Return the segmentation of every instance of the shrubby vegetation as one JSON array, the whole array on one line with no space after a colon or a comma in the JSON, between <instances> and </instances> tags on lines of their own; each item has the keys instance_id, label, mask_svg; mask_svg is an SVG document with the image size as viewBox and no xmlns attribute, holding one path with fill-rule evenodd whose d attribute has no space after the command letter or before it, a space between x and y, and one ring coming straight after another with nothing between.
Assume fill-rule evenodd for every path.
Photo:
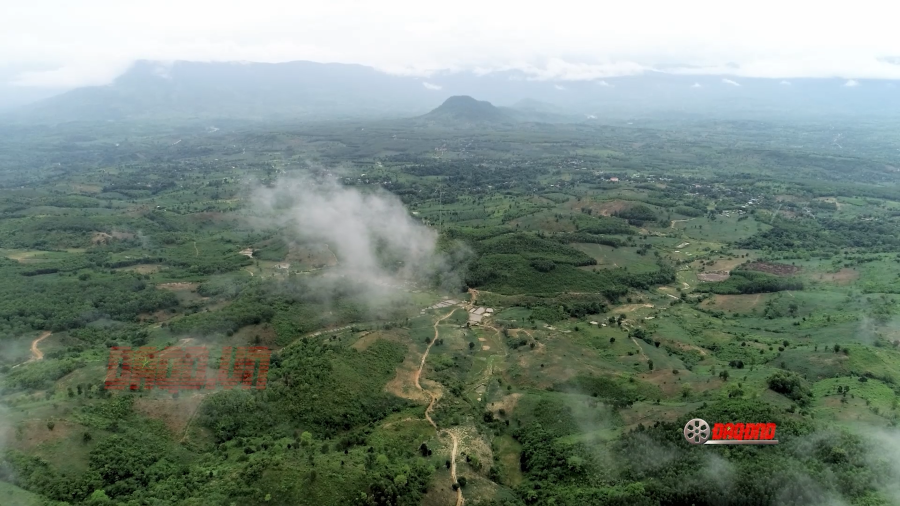
<instances>
[{"instance_id":1,"label":"shrubby vegetation","mask_svg":"<svg viewBox=\"0 0 900 506\"><path fill-rule=\"evenodd\" d=\"M797 279L783 278L764 273L744 270L735 270L730 273L729 278L722 282L712 283L698 287L698 290L721 294L744 294L776 292L786 290L803 290L803 283Z\"/></svg>"}]
</instances>

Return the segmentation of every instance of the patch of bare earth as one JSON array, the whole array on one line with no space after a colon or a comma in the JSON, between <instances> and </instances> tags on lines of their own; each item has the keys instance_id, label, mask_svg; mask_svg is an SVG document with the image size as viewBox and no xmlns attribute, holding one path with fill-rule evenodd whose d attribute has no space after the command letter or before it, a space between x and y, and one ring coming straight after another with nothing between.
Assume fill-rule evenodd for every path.
<instances>
[{"instance_id":1,"label":"patch of bare earth","mask_svg":"<svg viewBox=\"0 0 900 506\"><path fill-rule=\"evenodd\" d=\"M842 209L842 205L836 198L832 197L828 197L824 198L821 198L815 199L824 202L835 204L838 210Z\"/></svg>"},{"instance_id":2,"label":"patch of bare earth","mask_svg":"<svg viewBox=\"0 0 900 506\"><path fill-rule=\"evenodd\" d=\"M352 347L360 351L364 351L378 340L382 339L403 344L409 344L409 335L405 330L399 329L388 330L390 331L379 330L362 333ZM326 330L321 333L323 334L333 333L344 328L330 331ZM417 360L422 359L419 356Z\"/></svg>"},{"instance_id":3,"label":"patch of bare earth","mask_svg":"<svg viewBox=\"0 0 900 506\"><path fill-rule=\"evenodd\" d=\"M696 351L703 356L707 355L707 351L702 348L698 346L685 343L678 341L662 341L663 344L681 349L687 351Z\"/></svg>"},{"instance_id":4,"label":"patch of bare earth","mask_svg":"<svg viewBox=\"0 0 900 506\"><path fill-rule=\"evenodd\" d=\"M176 282L171 283L165 283L156 285L158 289L162 289L176 291L190 290L194 290L198 288L199 284L198 283Z\"/></svg>"},{"instance_id":5,"label":"patch of bare earth","mask_svg":"<svg viewBox=\"0 0 900 506\"><path fill-rule=\"evenodd\" d=\"M670 406L647 404L635 405L632 409L622 410L621 414L625 427L625 431L635 429L639 424L647 425L651 425L657 421L672 422L678 421L696 407L694 406Z\"/></svg>"},{"instance_id":6,"label":"patch of bare earth","mask_svg":"<svg viewBox=\"0 0 900 506\"><path fill-rule=\"evenodd\" d=\"M815 273L811 278L817 281L830 282L842 285L851 283L859 278L859 272L853 269L847 268L843 268L834 273Z\"/></svg>"},{"instance_id":7,"label":"patch of bare earth","mask_svg":"<svg viewBox=\"0 0 900 506\"><path fill-rule=\"evenodd\" d=\"M713 272L717 272L722 271L729 272L734 269L738 266L747 261L747 258L723 258L715 261L712 265L708 266L708 270Z\"/></svg>"},{"instance_id":8,"label":"patch of bare earth","mask_svg":"<svg viewBox=\"0 0 900 506\"><path fill-rule=\"evenodd\" d=\"M629 202L618 200L611 201L602 203L598 206L599 214L603 216L610 216L617 212L621 211L627 208L631 205Z\"/></svg>"},{"instance_id":9,"label":"patch of bare earth","mask_svg":"<svg viewBox=\"0 0 900 506\"><path fill-rule=\"evenodd\" d=\"M626 304L628 305L623 305L612 309L611 312L616 313L628 312L632 312L644 308L651 308L655 307L651 304Z\"/></svg>"},{"instance_id":10,"label":"patch of bare earth","mask_svg":"<svg viewBox=\"0 0 900 506\"><path fill-rule=\"evenodd\" d=\"M520 393L514 393L504 397L500 400L489 404L488 409L494 412L496 417L498 414L500 409L503 409L506 416L509 416L515 409L519 400L523 395Z\"/></svg>"},{"instance_id":11,"label":"patch of bare earth","mask_svg":"<svg viewBox=\"0 0 900 506\"><path fill-rule=\"evenodd\" d=\"M735 311L746 312L755 308L766 299L761 294L744 294L740 295L716 295L712 298L701 303L701 306L707 308L711 307L717 309L735 312Z\"/></svg>"},{"instance_id":12,"label":"patch of bare earth","mask_svg":"<svg viewBox=\"0 0 900 506\"><path fill-rule=\"evenodd\" d=\"M490 445L474 426L467 425L454 427L447 430L455 433L459 442L457 463L467 462L466 457L475 457L483 465L479 473L484 474L488 471L493 460L493 454Z\"/></svg>"},{"instance_id":13,"label":"patch of bare earth","mask_svg":"<svg viewBox=\"0 0 900 506\"><path fill-rule=\"evenodd\" d=\"M779 276L789 276L795 274L801 270L801 268L793 265L765 262L750 262L744 265L744 269L763 272Z\"/></svg>"},{"instance_id":14,"label":"patch of bare earth","mask_svg":"<svg viewBox=\"0 0 900 506\"><path fill-rule=\"evenodd\" d=\"M430 400L429 396L422 390L417 388L415 383L418 369L421 359L421 355L412 344L410 345L406 356L401 364L397 367L395 376L385 386L385 391L402 398L425 403Z\"/></svg>"},{"instance_id":15,"label":"patch of bare earth","mask_svg":"<svg viewBox=\"0 0 900 506\"><path fill-rule=\"evenodd\" d=\"M92 244L103 244L108 242L111 237L110 235L103 232L93 232L91 239Z\"/></svg>"},{"instance_id":16,"label":"patch of bare earth","mask_svg":"<svg viewBox=\"0 0 900 506\"><path fill-rule=\"evenodd\" d=\"M422 506L442 506L455 505L457 500L457 493L447 484L451 482L450 476L450 472L442 466L440 470L434 473L428 490L424 495L420 504Z\"/></svg>"},{"instance_id":17,"label":"patch of bare earth","mask_svg":"<svg viewBox=\"0 0 900 506\"><path fill-rule=\"evenodd\" d=\"M142 274L151 274L159 272L161 269L161 265L149 264L140 264L131 266L125 267L117 269L118 271L131 272L136 272Z\"/></svg>"},{"instance_id":18,"label":"patch of bare earth","mask_svg":"<svg viewBox=\"0 0 900 506\"><path fill-rule=\"evenodd\" d=\"M591 209L593 215L610 216L617 212L625 209L634 204L630 202L621 200L615 200L598 202L585 200L579 201L577 199L569 201L566 205L568 208L579 211L583 208Z\"/></svg>"},{"instance_id":19,"label":"patch of bare earth","mask_svg":"<svg viewBox=\"0 0 900 506\"><path fill-rule=\"evenodd\" d=\"M697 275L699 280L706 282L719 282L727 280L730 276L730 273L726 271L714 271L710 272L702 272Z\"/></svg>"},{"instance_id":20,"label":"patch of bare earth","mask_svg":"<svg viewBox=\"0 0 900 506\"><path fill-rule=\"evenodd\" d=\"M300 265L302 269L332 267L338 265L338 260L334 253L327 244L322 243L299 245L293 244L289 245L288 252L285 258L286 262Z\"/></svg>"},{"instance_id":21,"label":"patch of bare earth","mask_svg":"<svg viewBox=\"0 0 900 506\"><path fill-rule=\"evenodd\" d=\"M28 251L24 252L11 253L6 256L11 260L14 260L23 264L38 263L46 260L42 258L32 258L42 253L38 251Z\"/></svg>"},{"instance_id":22,"label":"patch of bare earth","mask_svg":"<svg viewBox=\"0 0 900 506\"><path fill-rule=\"evenodd\" d=\"M786 194L780 194L782 195L777 195L775 196L775 200L779 202L794 202L798 200L799 199L795 196Z\"/></svg>"},{"instance_id":23,"label":"patch of bare earth","mask_svg":"<svg viewBox=\"0 0 900 506\"><path fill-rule=\"evenodd\" d=\"M110 233L96 231L92 233L91 240L92 244L105 244L110 242L110 240L114 240L131 239L135 237L134 234L123 232L113 231Z\"/></svg>"},{"instance_id":24,"label":"patch of bare earth","mask_svg":"<svg viewBox=\"0 0 900 506\"><path fill-rule=\"evenodd\" d=\"M267 346L271 348L276 347L277 334L274 327L270 325L258 324L244 327L235 334L243 341L251 345L256 345Z\"/></svg>"},{"instance_id":25,"label":"patch of bare earth","mask_svg":"<svg viewBox=\"0 0 900 506\"><path fill-rule=\"evenodd\" d=\"M364 351L370 346L376 342L379 338L385 337L381 331L375 331L364 334L355 341L352 347L358 351Z\"/></svg>"},{"instance_id":26,"label":"patch of bare earth","mask_svg":"<svg viewBox=\"0 0 900 506\"><path fill-rule=\"evenodd\" d=\"M79 184L71 184L70 187L75 191L81 193L92 193L90 194L99 193L102 191L102 186L97 185Z\"/></svg>"},{"instance_id":27,"label":"patch of bare earth","mask_svg":"<svg viewBox=\"0 0 900 506\"><path fill-rule=\"evenodd\" d=\"M200 213L194 213L188 216L193 221L215 223L223 221L226 217L225 213L217 212L204 212Z\"/></svg>"},{"instance_id":28,"label":"patch of bare earth","mask_svg":"<svg viewBox=\"0 0 900 506\"><path fill-rule=\"evenodd\" d=\"M47 427L48 420L43 419L39 420L33 419L22 422L22 428L20 432L10 426L6 426L0 427L0 433L5 433L7 443L19 449L24 450L30 449L45 443L49 443L65 439L69 436L83 427L79 424L65 420L53 420L54 424L53 431Z\"/></svg>"},{"instance_id":29,"label":"patch of bare earth","mask_svg":"<svg viewBox=\"0 0 900 506\"><path fill-rule=\"evenodd\" d=\"M162 421L171 432L180 436L184 431L203 398L203 394L196 392L180 392L178 399L166 398L136 398L134 404L134 410L148 417Z\"/></svg>"},{"instance_id":30,"label":"patch of bare earth","mask_svg":"<svg viewBox=\"0 0 900 506\"><path fill-rule=\"evenodd\" d=\"M640 378L647 382L656 386L667 396L671 396L680 393L683 385L687 383L684 378L686 375L685 371L681 371L676 375L672 369L658 369L647 373L641 374Z\"/></svg>"}]
</instances>

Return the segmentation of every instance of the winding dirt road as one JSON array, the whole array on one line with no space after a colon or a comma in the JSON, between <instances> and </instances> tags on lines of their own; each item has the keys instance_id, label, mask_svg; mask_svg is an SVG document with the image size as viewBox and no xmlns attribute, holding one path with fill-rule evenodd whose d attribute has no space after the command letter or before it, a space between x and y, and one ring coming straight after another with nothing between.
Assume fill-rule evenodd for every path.
<instances>
[{"instance_id":1,"label":"winding dirt road","mask_svg":"<svg viewBox=\"0 0 900 506\"><path fill-rule=\"evenodd\" d=\"M42 360L44 355L42 351L38 348L38 344L43 340L50 336L53 333L49 331L45 331L45 332L32 341L30 352L31 350L32 357L26 361L13 366L13 368L19 367L19 366L36 361Z\"/></svg>"},{"instance_id":2,"label":"winding dirt road","mask_svg":"<svg viewBox=\"0 0 900 506\"><path fill-rule=\"evenodd\" d=\"M420 384L420 376L431 348L437 340L439 335L438 325L442 321L450 317L457 309L454 309L434 323L434 337L426 349L423 355L418 369L415 376L415 384L418 389L426 393L431 399L429 404L425 412L425 418L435 429L438 433L444 432L450 436L453 442L451 457L451 476L453 483L457 483L456 466L456 457L458 449L458 438L456 434L449 430L440 430L430 415L437 397L434 393L423 389ZM457 499L456 506L462 506L464 503L461 488L457 488Z\"/></svg>"},{"instance_id":3,"label":"winding dirt road","mask_svg":"<svg viewBox=\"0 0 900 506\"><path fill-rule=\"evenodd\" d=\"M50 331L46 331L31 343L31 349L32 357L31 361L43 360L43 352L38 348L38 344L52 334Z\"/></svg>"}]
</instances>

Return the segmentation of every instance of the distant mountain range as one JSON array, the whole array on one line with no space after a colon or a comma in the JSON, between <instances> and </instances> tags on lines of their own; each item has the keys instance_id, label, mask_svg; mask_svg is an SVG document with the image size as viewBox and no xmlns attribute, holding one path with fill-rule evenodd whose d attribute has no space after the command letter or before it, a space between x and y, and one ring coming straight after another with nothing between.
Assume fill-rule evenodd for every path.
<instances>
[{"instance_id":1,"label":"distant mountain range","mask_svg":"<svg viewBox=\"0 0 900 506\"><path fill-rule=\"evenodd\" d=\"M835 79L772 80L714 76L688 76L655 72L641 75L590 81L561 82L539 81L518 70L480 74L465 72L436 74L428 78L389 75L361 65L296 62L274 64L260 63L139 62L109 85L76 89L1 113L0 122L32 124L89 121L223 119L288 121L293 120L420 117L424 121L542 121L549 122L630 117L663 113L752 118L786 114L817 116L836 114L894 116L900 113L900 83ZM475 97L503 107L461 96Z\"/></svg>"}]
</instances>

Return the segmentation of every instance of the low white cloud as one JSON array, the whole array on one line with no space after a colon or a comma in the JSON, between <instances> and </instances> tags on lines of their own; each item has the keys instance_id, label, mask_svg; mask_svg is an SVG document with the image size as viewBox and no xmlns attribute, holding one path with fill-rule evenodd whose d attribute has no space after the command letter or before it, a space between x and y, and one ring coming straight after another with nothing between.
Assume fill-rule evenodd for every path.
<instances>
[{"instance_id":1,"label":"low white cloud","mask_svg":"<svg viewBox=\"0 0 900 506\"><path fill-rule=\"evenodd\" d=\"M83 86L97 86L109 84L131 66L131 62L121 61L113 63L103 61L89 62L67 64L52 70L40 70L26 71L18 74L9 83L16 86L46 88L69 88Z\"/></svg>"},{"instance_id":2,"label":"low white cloud","mask_svg":"<svg viewBox=\"0 0 900 506\"><path fill-rule=\"evenodd\" d=\"M153 75L162 79L171 80L171 70L174 62L169 61L167 62L159 62L153 67L152 71Z\"/></svg>"},{"instance_id":3,"label":"low white cloud","mask_svg":"<svg viewBox=\"0 0 900 506\"><path fill-rule=\"evenodd\" d=\"M723 64L677 65L665 68L667 72L685 75L715 75L741 77L781 79L786 80L800 78L837 78L850 79L854 78L881 79L900 79L900 63L858 54L848 51L830 53L817 53L802 58L789 55L774 55L770 57L744 60L736 64Z\"/></svg>"},{"instance_id":4,"label":"low white cloud","mask_svg":"<svg viewBox=\"0 0 900 506\"><path fill-rule=\"evenodd\" d=\"M614 85L612 85L606 81L604 80L597 82L597 84L602 87L614 87Z\"/></svg>"},{"instance_id":5,"label":"low white cloud","mask_svg":"<svg viewBox=\"0 0 900 506\"><path fill-rule=\"evenodd\" d=\"M77 2L42 0L18 3L0 16L0 62L53 70L21 73L14 82L30 86L106 84L135 60L252 61L272 63L300 60L368 65L393 74L428 77L439 71L518 69L536 81L592 81L681 66L676 73L735 77L877 79L900 79L900 42L891 16L870 16L883 9L884 0L856 0L853 9L823 9L811 0L760 0L738 18L710 0L661 3L657 0L635 0L606 6L602 21L591 15L572 16L567 13L584 9L578 0L558 0L551 11L523 9L511 0L459 0L451 11L403 0L369 3L341 0L315 4L257 0L250 9L239 2L164 0L153 1L84 0ZM812 10L816 13L816 23L806 23ZM384 36L384 26L390 26L390 36Z\"/></svg>"},{"instance_id":6,"label":"low white cloud","mask_svg":"<svg viewBox=\"0 0 900 506\"><path fill-rule=\"evenodd\" d=\"M422 82L423 86L427 89L432 90L441 90L442 86L435 84L427 82Z\"/></svg>"},{"instance_id":7,"label":"low white cloud","mask_svg":"<svg viewBox=\"0 0 900 506\"><path fill-rule=\"evenodd\" d=\"M701 88L702 86L697 82L695 82L692 86L691 84L691 88Z\"/></svg>"},{"instance_id":8,"label":"low white cloud","mask_svg":"<svg viewBox=\"0 0 900 506\"><path fill-rule=\"evenodd\" d=\"M785 86L791 86L791 82L786 80L782 80L779 84Z\"/></svg>"},{"instance_id":9,"label":"low white cloud","mask_svg":"<svg viewBox=\"0 0 900 506\"><path fill-rule=\"evenodd\" d=\"M846 87L855 87L859 86L859 82L853 79L850 79L845 82L843 86Z\"/></svg>"},{"instance_id":10,"label":"low white cloud","mask_svg":"<svg viewBox=\"0 0 900 506\"><path fill-rule=\"evenodd\" d=\"M555 83L554 88L557 90L562 91L566 91L566 88L563 86L556 84Z\"/></svg>"},{"instance_id":11,"label":"low white cloud","mask_svg":"<svg viewBox=\"0 0 900 506\"><path fill-rule=\"evenodd\" d=\"M739 83L733 80L727 78L723 78L722 81L724 83L732 86L739 87L740 85Z\"/></svg>"},{"instance_id":12,"label":"low white cloud","mask_svg":"<svg viewBox=\"0 0 900 506\"><path fill-rule=\"evenodd\" d=\"M597 63L574 63L558 58L551 58L543 65L538 66L528 63L502 67L494 70L520 70L529 76L531 80L541 81L550 80L577 81L594 81L601 78L639 75L650 69L646 66L630 61L623 61L595 64Z\"/></svg>"},{"instance_id":13,"label":"low white cloud","mask_svg":"<svg viewBox=\"0 0 900 506\"><path fill-rule=\"evenodd\" d=\"M396 287L405 283L438 278L458 288L459 277L454 268L460 258L452 255L468 255L467 249L457 249L448 254L437 250L438 233L412 217L402 202L394 195L382 190L365 192L340 184L336 178L316 178L307 176L302 178L282 180L273 188L260 186L253 189L251 212L248 223L261 229L286 231L286 240L307 244L327 245L338 264L329 270L330 277L323 276L315 279L324 284L347 282L356 284L359 290L380 290L384 287Z\"/></svg>"}]
</instances>

